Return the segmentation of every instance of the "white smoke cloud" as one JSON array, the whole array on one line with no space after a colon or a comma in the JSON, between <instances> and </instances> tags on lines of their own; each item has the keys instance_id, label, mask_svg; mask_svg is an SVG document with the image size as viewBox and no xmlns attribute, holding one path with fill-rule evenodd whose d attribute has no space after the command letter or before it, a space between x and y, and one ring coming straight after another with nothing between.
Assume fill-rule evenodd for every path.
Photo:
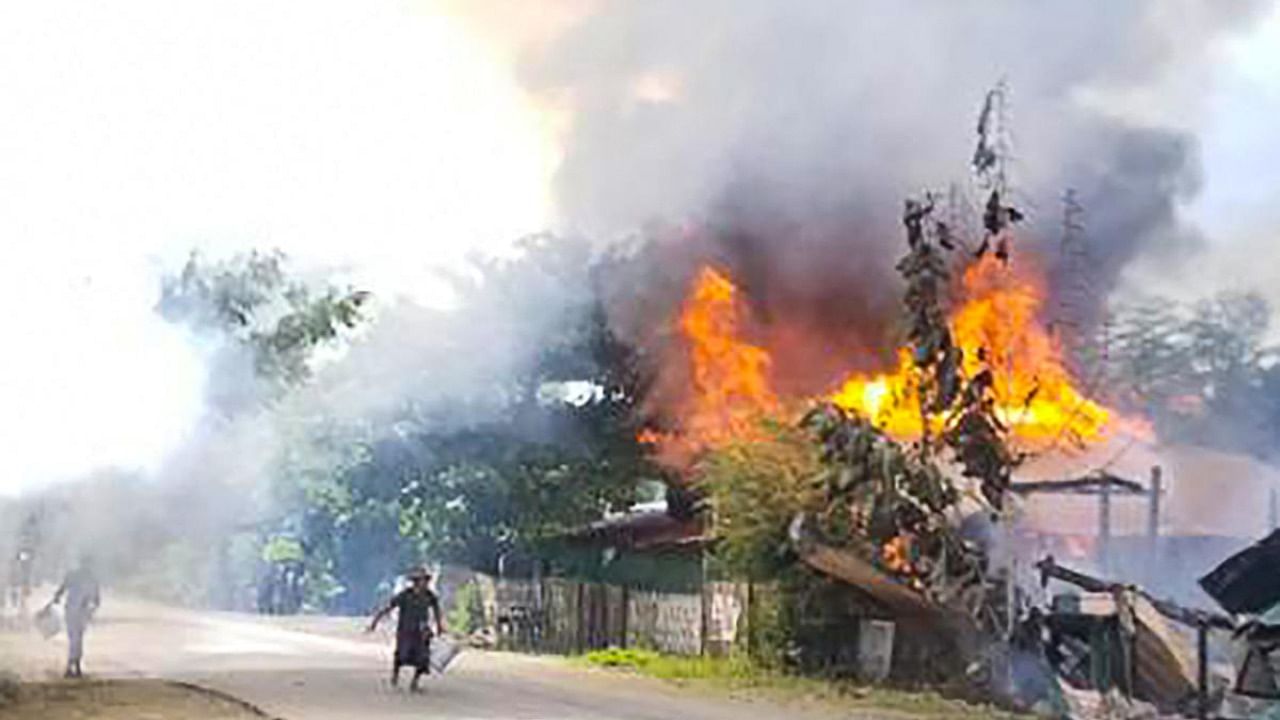
<instances>
[{"instance_id":1,"label":"white smoke cloud","mask_svg":"<svg viewBox=\"0 0 1280 720\"><path fill-rule=\"evenodd\" d=\"M1218 81L1205 87L1206 110L1199 131L1203 159L1205 183L1202 194L1188 207L1188 217L1207 230L1211 242L1202 255L1183 268L1134 267L1135 284L1144 291L1195 297L1224 289L1253 288L1263 293L1276 307L1280 307L1280 287L1271 260L1280 224L1280 208L1276 208L1275 193L1280 184L1280 140L1275 132L1273 118L1280 116L1280 5L1254 27L1223 44L1215 71Z\"/></svg>"},{"instance_id":2,"label":"white smoke cloud","mask_svg":"<svg viewBox=\"0 0 1280 720\"><path fill-rule=\"evenodd\" d=\"M543 226L550 211L547 178L555 159L539 118L492 56L434 6L383 2L230 2L49 0L0 4L0 243L0 304L7 314L0 355L0 495L108 465L152 467L191 431L201 412L202 355L180 332L152 315L161 270L174 267L194 245L219 255L254 247L280 247L302 266L342 270L352 281L379 294L438 299L427 267L452 262L471 251L501 251L512 238Z\"/></svg>"},{"instance_id":3,"label":"white smoke cloud","mask_svg":"<svg viewBox=\"0 0 1280 720\"><path fill-rule=\"evenodd\" d=\"M640 0L590 4L571 25L523 54L521 79L533 91L572 109L556 189L564 216L589 232L620 233L655 218L708 217L723 227L726 260L757 298L781 287L789 297L820 288L872 285L888 276L897 250L900 201L904 195L964 178L973 140L972 123L984 91L1003 77L1011 88L1012 172L1020 202L1038 226L1024 235L1050 242L1056 240L1062 190L1073 186L1086 206L1100 290L1111 289L1121 270L1141 255L1180 259L1206 242L1202 229L1184 221L1185 209L1203 187L1200 135L1225 99L1215 94L1243 71L1226 44L1248 34L1266 17L1270 2L1221 3L1192 0L1109 3L992 2L979 6L946 2L710 0L698 3ZM1227 193L1233 185L1230 168L1210 180ZM867 297L847 297L847 304L866 304Z\"/></svg>"}]
</instances>

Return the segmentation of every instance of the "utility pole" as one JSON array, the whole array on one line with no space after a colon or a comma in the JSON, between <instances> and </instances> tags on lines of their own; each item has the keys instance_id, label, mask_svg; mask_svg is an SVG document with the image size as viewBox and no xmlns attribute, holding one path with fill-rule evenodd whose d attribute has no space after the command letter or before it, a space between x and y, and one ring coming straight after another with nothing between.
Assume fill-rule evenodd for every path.
<instances>
[{"instance_id":1,"label":"utility pole","mask_svg":"<svg viewBox=\"0 0 1280 720\"><path fill-rule=\"evenodd\" d=\"M1100 487L1099 500L1099 563L1104 576L1109 575L1111 570L1110 546L1111 542L1111 485L1110 481L1104 481Z\"/></svg>"},{"instance_id":2,"label":"utility pole","mask_svg":"<svg viewBox=\"0 0 1280 720\"><path fill-rule=\"evenodd\" d=\"M1161 497L1163 492L1162 469L1159 465L1151 467L1151 475L1148 500L1148 514L1147 533L1148 537L1147 562L1147 585L1152 585L1159 576L1159 532L1161 505Z\"/></svg>"},{"instance_id":3,"label":"utility pole","mask_svg":"<svg viewBox=\"0 0 1280 720\"><path fill-rule=\"evenodd\" d=\"M1273 533L1280 525L1280 497L1278 499L1277 488L1273 487L1270 489L1269 502L1269 528Z\"/></svg>"},{"instance_id":4,"label":"utility pole","mask_svg":"<svg viewBox=\"0 0 1280 720\"><path fill-rule=\"evenodd\" d=\"M1089 307L1094 295L1089 280L1090 264L1083 220L1084 210L1074 189L1068 188L1063 196L1062 232L1059 245L1059 269L1055 328L1058 341L1065 357L1077 372L1086 346L1084 336L1091 319L1084 317L1085 308Z\"/></svg>"}]
</instances>

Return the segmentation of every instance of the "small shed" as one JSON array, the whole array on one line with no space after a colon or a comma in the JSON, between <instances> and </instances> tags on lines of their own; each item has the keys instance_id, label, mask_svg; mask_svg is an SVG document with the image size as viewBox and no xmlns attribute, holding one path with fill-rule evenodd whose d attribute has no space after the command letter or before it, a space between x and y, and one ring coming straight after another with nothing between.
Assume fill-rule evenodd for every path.
<instances>
[{"instance_id":1,"label":"small shed","mask_svg":"<svg viewBox=\"0 0 1280 720\"><path fill-rule=\"evenodd\" d=\"M663 501L635 507L630 511L591 524L545 542L539 551L548 575L570 577L579 580L668 592L698 592L704 581L705 555L711 543L699 517L680 517L670 512Z\"/></svg>"}]
</instances>

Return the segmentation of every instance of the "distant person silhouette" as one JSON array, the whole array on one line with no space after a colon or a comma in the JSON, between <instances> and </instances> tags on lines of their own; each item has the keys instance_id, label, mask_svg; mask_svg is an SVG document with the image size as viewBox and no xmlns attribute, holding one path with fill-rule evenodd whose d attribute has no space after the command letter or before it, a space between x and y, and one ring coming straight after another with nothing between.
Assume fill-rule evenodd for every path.
<instances>
[{"instance_id":1,"label":"distant person silhouette","mask_svg":"<svg viewBox=\"0 0 1280 720\"><path fill-rule=\"evenodd\" d=\"M11 563L8 593L9 604L16 609L20 617L26 616L27 604L34 582L34 566L36 549L40 543L40 523L38 514L31 513L25 519L19 532L17 551Z\"/></svg>"},{"instance_id":2,"label":"distant person silhouette","mask_svg":"<svg viewBox=\"0 0 1280 720\"><path fill-rule=\"evenodd\" d=\"M66 629L68 639L68 656L65 677L72 678L82 677L83 639L88 625L100 604L100 587L90 559L84 556L76 568L67 574L47 607L51 607L65 600L64 609Z\"/></svg>"}]
</instances>

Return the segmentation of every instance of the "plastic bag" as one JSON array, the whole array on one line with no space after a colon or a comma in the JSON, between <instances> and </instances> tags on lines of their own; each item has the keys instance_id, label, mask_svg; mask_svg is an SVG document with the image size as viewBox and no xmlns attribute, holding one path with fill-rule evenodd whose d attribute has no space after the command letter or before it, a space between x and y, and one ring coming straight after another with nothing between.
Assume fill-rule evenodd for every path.
<instances>
[{"instance_id":1,"label":"plastic bag","mask_svg":"<svg viewBox=\"0 0 1280 720\"><path fill-rule=\"evenodd\" d=\"M51 639L60 633L62 629L62 623L60 615L55 607L50 605L43 608L35 614L33 620L36 630L46 639Z\"/></svg>"},{"instance_id":2,"label":"plastic bag","mask_svg":"<svg viewBox=\"0 0 1280 720\"><path fill-rule=\"evenodd\" d=\"M449 666L461 651L460 646L453 640L446 636L441 636L434 639L431 644L429 661L432 671L436 673L443 673Z\"/></svg>"}]
</instances>

